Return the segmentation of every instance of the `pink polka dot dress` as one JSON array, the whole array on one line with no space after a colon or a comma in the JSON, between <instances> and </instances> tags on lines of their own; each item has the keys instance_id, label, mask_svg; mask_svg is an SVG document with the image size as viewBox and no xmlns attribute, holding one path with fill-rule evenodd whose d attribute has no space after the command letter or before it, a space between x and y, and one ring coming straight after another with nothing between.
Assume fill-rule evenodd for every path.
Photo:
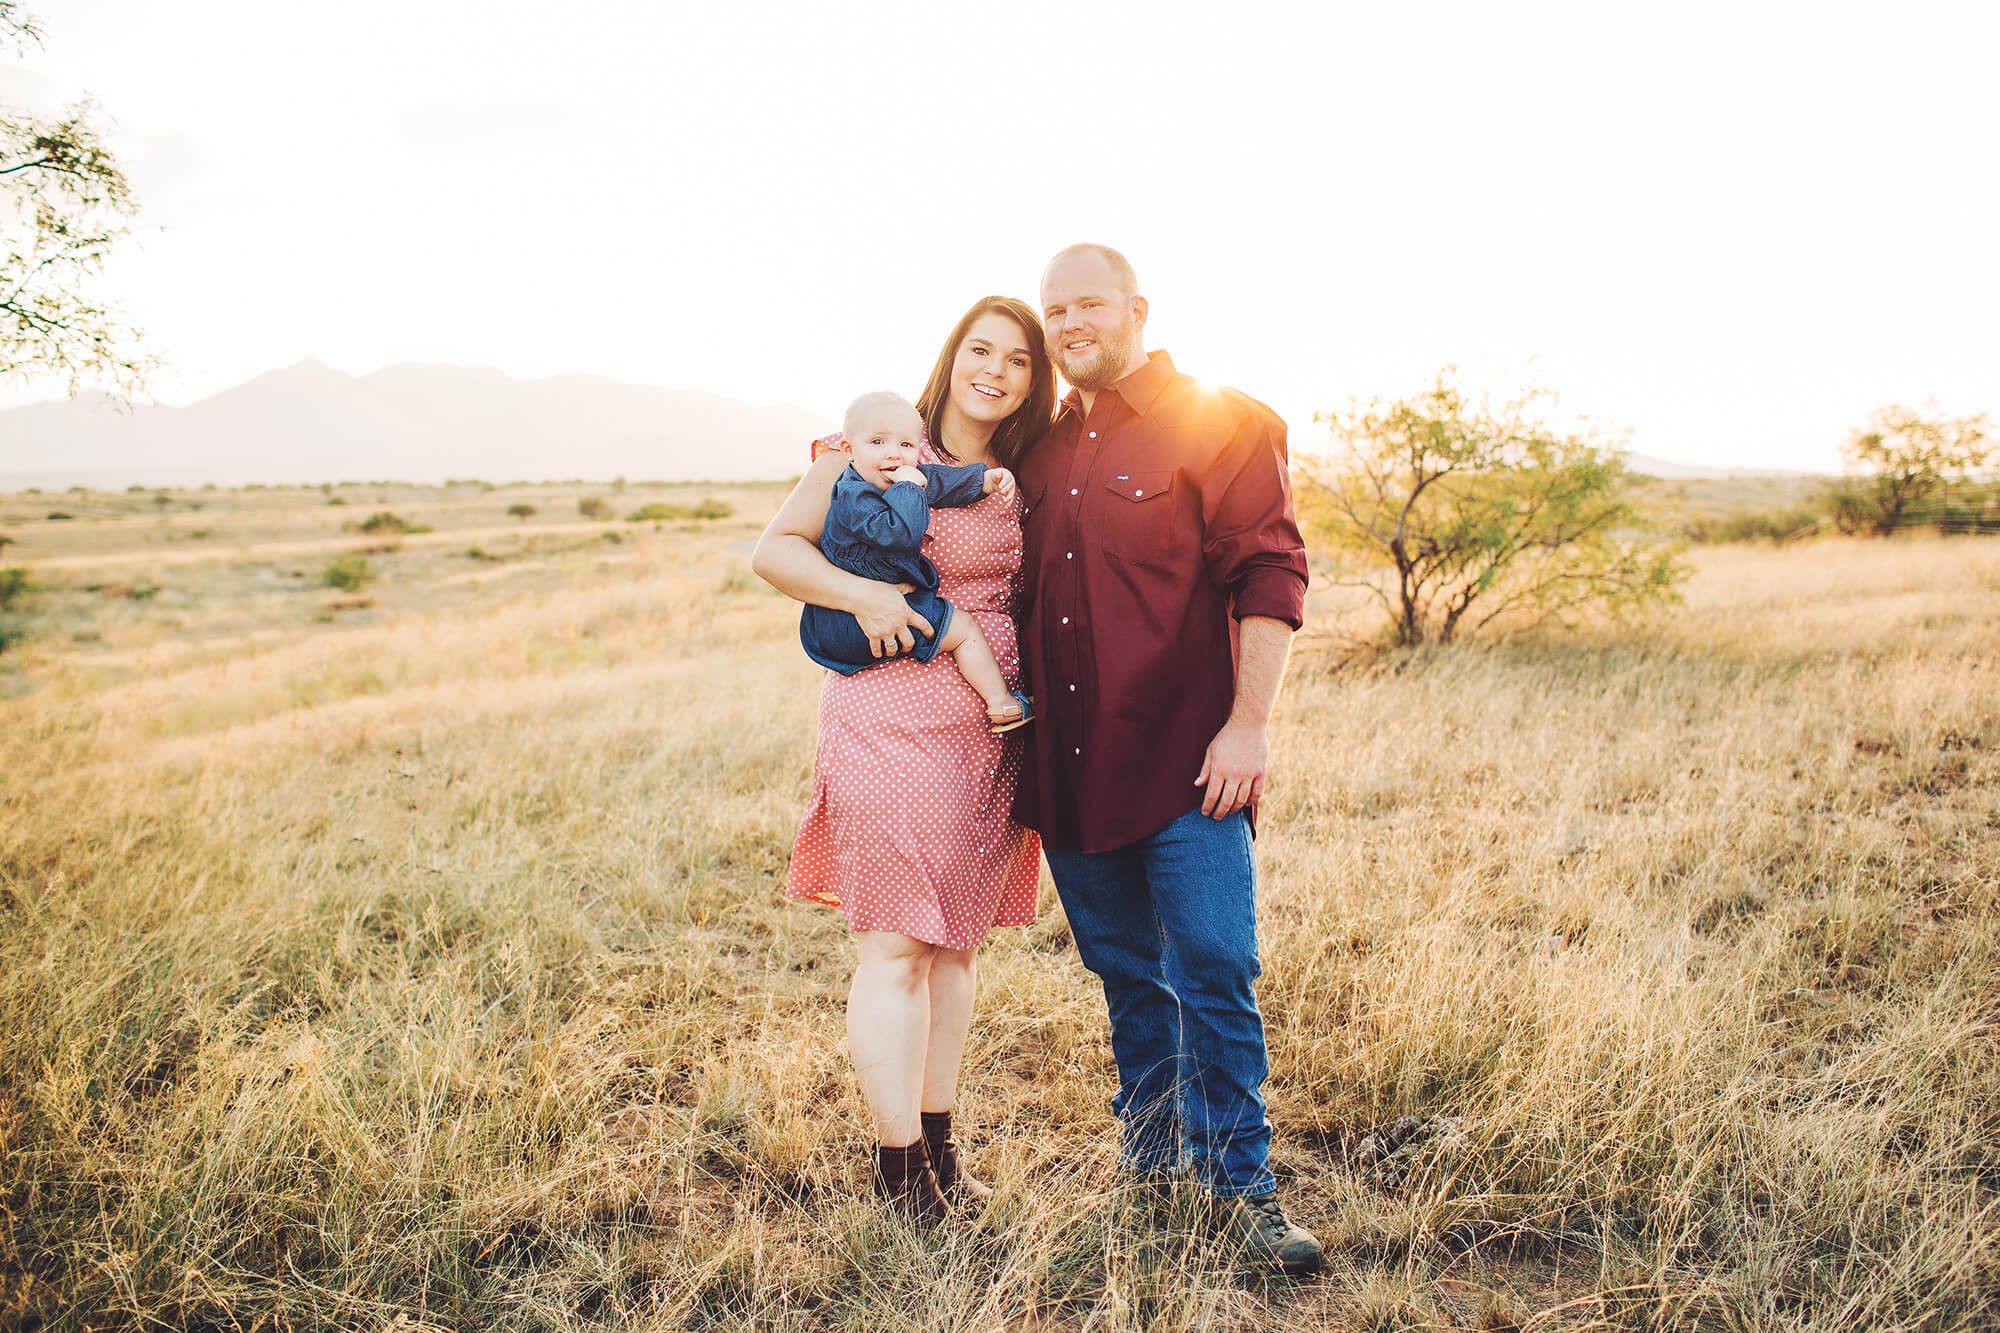
<instances>
[{"instance_id":1,"label":"pink polka dot dress","mask_svg":"<svg viewBox=\"0 0 2000 1333\"><path fill-rule=\"evenodd\" d=\"M984 703L946 652L926 664L898 658L846 676L827 670L822 686L812 797L792 850L786 895L842 908L853 931L881 929L956 950L980 944L992 927L1028 924L1037 911L1038 836L1012 820L1010 811L1026 745L1020 732L990 735ZM992 496L966 507L933 509L922 551L939 569L941 595L977 620L1011 688L1019 686L1019 655L1012 612L1022 564L1019 501ZM926 444L920 461L942 462ZM816 454L839 439L815 442Z\"/></svg>"}]
</instances>

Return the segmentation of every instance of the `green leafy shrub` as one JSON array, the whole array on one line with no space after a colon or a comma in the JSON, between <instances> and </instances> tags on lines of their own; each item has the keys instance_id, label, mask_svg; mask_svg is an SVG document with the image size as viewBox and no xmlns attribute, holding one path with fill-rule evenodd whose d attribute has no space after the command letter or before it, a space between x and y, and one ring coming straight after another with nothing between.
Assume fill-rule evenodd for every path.
<instances>
[{"instance_id":1,"label":"green leafy shrub","mask_svg":"<svg viewBox=\"0 0 2000 1333\"><path fill-rule=\"evenodd\" d=\"M1822 504L1803 502L1797 504L1685 519L1680 526L1683 534L1689 541L1704 544L1738 543L1760 541L1778 542L1813 531L1830 517Z\"/></svg>"},{"instance_id":2,"label":"green leafy shrub","mask_svg":"<svg viewBox=\"0 0 2000 1333\"><path fill-rule=\"evenodd\" d=\"M689 506L656 501L647 503L626 516L629 522L657 522L691 520L711 520L731 517L736 512L731 504L711 497L706 497L695 505Z\"/></svg>"},{"instance_id":3,"label":"green leafy shrub","mask_svg":"<svg viewBox=\"0 0 2000 1333\"><path fill-rule=\"evenodd\" d=\"M0 613L9 609L32 589L29 571L22 567L0 568ZM0 618L0 654L25 637L22 632Z\"/></svg>"},{"instance_id":4,"label":"green leafy shrub","mask_svg":"<svg viewBox=\"0 0 2000 1333\"><path fill-rule=\"evenodd\" d=\"M329 561L322 572L322 583L327 586L351 593L357 592L375 577L375 572L366 557L355 554L343 554Z\"/></svg>"},{"instance_id":5,"label":"green leafy shrub","mask_svg":"<svg viewBox=\"0 0 2000 1333\"><path fill-rule=\"evenodd\" d=\"M615 512L612 506L605 500L599 497L586 497L578 501L578 512L587 519L600 520L611 518Z\"/></svg>"},{"instance_id":6,"label":"green leafy shrub","mask_svg":"<svg viewBox=\"0 0 2000 1333\"><path fill-rule=\"evenodd\" d=\"M372 535L428 533L435 530L433 526L409 521L392 512L379 511L355 526L358 531Z\"/></svg>"}]
</instances>

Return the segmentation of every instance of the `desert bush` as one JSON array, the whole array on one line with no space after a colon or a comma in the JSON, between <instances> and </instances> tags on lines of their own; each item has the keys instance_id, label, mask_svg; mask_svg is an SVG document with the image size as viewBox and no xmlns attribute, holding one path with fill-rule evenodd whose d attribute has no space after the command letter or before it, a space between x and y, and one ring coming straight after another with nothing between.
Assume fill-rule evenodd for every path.
<instances>
[{"instance_id":1,"label":"desert bush","mask_svg":"<svg viewBox=\"0 0 2000 1333\"><path fill-rule=\"evenodd\" d=\"M1782 541L1812 530L1830 518L1830 502L1820 501L1715 515L1690 516L1679 523L1680 531L1687 540L1702 544L1719 544L1758 541Z\"/></svg>"},{"instance_id":2,"label":"desert bush","mask_svg":"<svg viewBox=\"0 0 2000 1333\"><path fill-rule=\"evenodd\" d=\"M375 577L375 571L365 556L354 554L345 554L334 557L322 570L322 585L350 593L357 592Z\"/></svg>"},{"instance_id":3,"label":"desert bush","mask_svg":"<svg viewBox=\"0 0 2000 1333\"><path fill-rule=\"evenodd\" d=\"M1940 531L1949 534L2000 532L2000 482L1982 484L1970 483L1949 487L1940 495L1933 520Z\"/></svg>"},{"instance_id":4,"label":"desert bush","mask_svg":"<svg viewBox=\"0 0 2000 1333\"><path fill-rule=\"evenodd\" d=\"M46 521L56 522L57 521L72 521L75 516L69 512L63 511L50 511L46 516Z\"/></svg>"},{"instance_id":5,"label":"desert bush","mask_svg":"<svg viewBox=\"0 0 2000 1333\"><path fill-rule=\"evenodd\" d=\"M4 533L0 533L0 551L3 551L8 546L16 543L16 539Z\"/></svg>"},{"instance_id":6,"label":"desert bush","mask_svg":"<svg viewBox=\"0 0 2000 1333\"><path fill-rule=\"evenodd\" d=\"M4 653L24 637L22 631L5 615L32 590L31 574L25 567L0 567L0 653Z\"/></svg>"},{"instance_id":7,"label":"desert bush","mask_svg":"<svg viewBox=\"0 0 2000 1333\"><path fill-rule=\"evenodd\" d=\"M120 582L100 585L87 585L86 589L106 598L136 601L149 601L156 597L160 590L160 586L149 582L129 583Z\"/></svg>"},{"instance_id":8,"label":"desert bush","mask_svg":"<svg viewBox=\"0 0 2000 1333\"><path fill-rule=\"evenodd\" d=\"M356 530L369 534L415 534L435 531L432 525L417 523L407 520L392 512L379 510L355 526Z\"/></svg>"},{"instance_id":9,"label":"desert bush","mask_svg":"<svg viewBox=\"0 0 2000 1333\"><path fill-rule=\"evenodd\" d=\"M607 501L599 497L586 497L578 500L578 510L581 516L593 520L604 520L614 516L615 510Z\"/></svg>"},{"instance_id":10,"label":"desert bush","mask_svg":"<svg viewBox=\"0 0 2000 1333\"><path fill-rule=\"evenodd\" d=\"M692 512L688 507L654 501L641 506L626 515L626 522L652 522L675 521L692 517Z\"/></svg>"},{"instance_id":11,"label":"desert bush","mask_svg":"<svg viewBox=\"0 0 2000 1333\"><path fill-rule=\"evenodd\" d=\"M1593 609L1618 616L1672 601L1684 570L1671 546L1653 539L1653 522L1628 495L1628 477L1617 449L1587 436L1557 432L1531 414L1545 392L1531 390L1499 406L1467 400L1446 368L1428 391L1399 401L1374 400L1315 417L1329 425L1337 447L1329 457L1303 461L1299 471L1309 493L1300 506L1307 528L1337 560L1336 583L1366 589L1388 613L1396 643L1447 642L1505 616L1509 625L1567 624Z\"/></svg>"},{"instance_id":12,"label":"desert bush","mask_svg":"<svg viewBox=\"0 0 2000 1333\"><path fill-rule=\"evenodd\" d=\"M735 508L726 502L710 497L706 497L695 505L690 506L658 501L649 502L628 514L625 519L629 522L658 522L692 520L714 520L733 516Z\"/></svg>"},{"instance_id":13,"label":"desert bush","mask_svg":"<svg viewBox=\"0 0 2000 1333\"><path fill-rule=\"evenodd\" d=\"M327 506L345 506L349 503L344 497L337 495L332 495L325 502Z\"/></svg>"},{"instance_id":14,"label":"desert bush","mask_svg":"<svg viewBox=\"0 0 2000 1333\"><path fill-rule=\"evenodd\" d=\"M515 517L518 521L522 521L538 512L534 505L523 502L517 502L508 506L506 511L509 516Z\"/></svg>"},{"instance_id":15,"label":"desert bush","mask_svg":"<svg viewBox=\"0 0 2000 1333\"><path fill-rule=\"evenodd\" d=\"M1842 534L1879 536L1912 529L1930 529L1949 534L2000 532L2000 485L1969 480L1942 484L1916 498L1903 503L1893 519L1887 517L1877 479L1849 477L1831 491L1829 510L1832 523Z\"/></svg>"}]
</instances>

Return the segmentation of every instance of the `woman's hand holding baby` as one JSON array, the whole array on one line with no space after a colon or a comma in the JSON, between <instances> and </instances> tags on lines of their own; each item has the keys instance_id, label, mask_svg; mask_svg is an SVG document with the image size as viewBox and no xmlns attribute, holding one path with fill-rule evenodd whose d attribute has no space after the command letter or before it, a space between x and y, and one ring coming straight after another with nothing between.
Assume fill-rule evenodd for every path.
<instances>
[{"instance_id":1,"label":"woman's hand holding baby","mask_svg":"<svg viewBox=\"0 0 2000 1333\"><path fill-rule=\"evenodd\" d=\"M916 643L915 630L927 637L936 632L930 621L910 607L904 595L914 589L909 583L891 584L869 580L857 580L858 586L845 607L855 618L870 643L871 652L878 657L892 657L913 649Z\"/></svg>"},{"instance_id":2,"label":"woman's hand holding baby","mask_svg":"<svg viewBox=\"0 0 2000 1333\"><path fill-rule=\"evenodd\" d=\"M1016 491L1017 485L1014 475L1007 468L995 467L987 469L983 481L983 493L989 495L998 493L1004 498L1012 498Z\"/></svg>"}]
</instances>

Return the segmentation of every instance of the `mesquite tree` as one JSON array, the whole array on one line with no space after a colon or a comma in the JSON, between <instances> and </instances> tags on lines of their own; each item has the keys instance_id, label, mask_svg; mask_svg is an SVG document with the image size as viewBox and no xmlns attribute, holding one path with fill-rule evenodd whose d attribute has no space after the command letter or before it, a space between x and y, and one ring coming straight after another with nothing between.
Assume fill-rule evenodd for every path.
<instances>
[{"instance_id":1,"label":"mesquite tree","mask_svg":"<svg viewBox=\"0 0 2000 1333\"><path fill-rule=\"evenodd\" d=\"M86 382L94 382L123 397L141 392L155 359L141 349L141 335L95 293L95 280L107 253L129 232L124 222L136 212L125 177L94 126L95 109L87 100L49 121L0 105L0 378L50 377L64 381L73 393ZM35 21L10 0L0 0L0 45L24 51L40 41Z\"/></svg>"},{"instance_id":2,"label":"mesquite tree","mask_svg":"<svg viewBox=\"0 0 2000 1333\"><path fill-rule=\"evenodd\" d=\"M1445 641L1489 625L1512 631L1550 622L1569 624L1593 609L1620 616L1674 600L1684 571L1673 547L1653 539L1654 529L1626 492L1627 475L1618 452L1583 435L1561 433L1534 419L1532 409L1542 394L1532 392L1498 407L1468 401L1446 369L1426 392L1398 401L1375 400L1315 418L1330 425L1334 451L1300 466L1303 508L1313 535L1337 558L1336 583L1366 588L1388 612L1398 644Z\"/></svg>"},{"instance_id":3,"label":"mesquite tree","mask_svg":"<svg viewBox=\"0 0 2000 1333\"><path fill-rule=\"evenodd\" d=\"M1863 474L1843 487L1836 496L1836 522L1849 531L1865 529L1884 536L1916 521L1936 521L1936 501L1943 493L1976 477L1994 456L1989 419L1984 414L1960 418L1947 417L1933 405L1921 411L1896 404L1876 409L1867 429L1853 432L1844 450L1849 464Z\"/></svg>"}]
</instances>

